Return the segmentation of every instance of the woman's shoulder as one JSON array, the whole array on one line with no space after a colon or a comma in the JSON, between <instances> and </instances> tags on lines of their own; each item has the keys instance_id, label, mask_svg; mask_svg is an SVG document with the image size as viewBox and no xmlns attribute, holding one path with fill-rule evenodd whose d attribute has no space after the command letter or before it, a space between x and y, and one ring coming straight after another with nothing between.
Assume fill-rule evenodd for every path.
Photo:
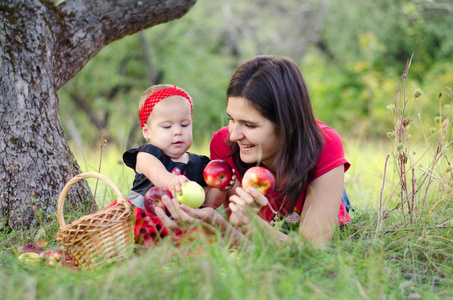
<instances>
[{"instance_id":1,"label":"woman's shoulder","mask_svg":"<svg viewBox=\"0 0 453 300\"><path fill-rule=\"evenodd\" d=\"M318 120L316 120L318 126L321 130L323 134L324 139L326 143L333 141L339 141L342 143L341 137L340 136L333 128L326 125L320 121Z\"/></svg>"},{"instance_id":2,"label":"woman's shoulder","mask_svg":"<svg viewBox=\"0 0 453 300\"><path fill-rule=\"evenodd\" d=\"M220 141L225 142L225 140L227 140L229 135L228 128L228 126L224 126L226 127L223 127L213 134L213 138L212 140Z\"/></svg>"},{"instance_id":3,"label":"woman's shoulder","mask_svg":"<svg viewBox=\"0 0 453 300\"><path fill-rule=\"evenodd\" d=\"M225 159L225 157L229 155L230 150L228 145L229 135L228 128L227 126L220 129L216 132L214 133L210 143L210 153L211 159Z\"/></svg>"},{"instance_id":4,"label":"woman's shoulder","mask_svg":"<svg viewBox=\"0 0 453 300\"><path fill-rule=\"evenodd\" d=\"M350 166L349 162L345 158L343 142L339 134L332 128L317 120L318 125L321 130L323 134L324 140L324 144L320 154L319 154L317 166L315 168L315 178L320 176L326 173L336 167L340 165L345 165L345 172Z\"/></svg>"}]
</instances>

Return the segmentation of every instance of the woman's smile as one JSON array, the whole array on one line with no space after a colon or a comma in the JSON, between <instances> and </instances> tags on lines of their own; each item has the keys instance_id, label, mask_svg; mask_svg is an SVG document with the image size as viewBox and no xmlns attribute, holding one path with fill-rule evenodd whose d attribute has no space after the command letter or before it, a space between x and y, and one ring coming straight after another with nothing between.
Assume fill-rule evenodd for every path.
<instances>
[{"instance_id":1,"label":"woman's smile","mask_svg":"<svg viewBox=\"0 0 453 300\"><path fill-rule=\"evenodd\" d=\"M254 145L246 144L248 145L240 144L238 142L239 147L244 148L250 148L254 147Z\"/></svg>"}]
</instances>

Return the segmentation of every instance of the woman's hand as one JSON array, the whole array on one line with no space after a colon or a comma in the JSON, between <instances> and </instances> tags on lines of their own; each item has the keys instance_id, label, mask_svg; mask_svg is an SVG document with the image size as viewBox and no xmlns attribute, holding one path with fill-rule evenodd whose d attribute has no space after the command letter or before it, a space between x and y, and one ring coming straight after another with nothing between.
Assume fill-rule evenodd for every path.
<instances>
[{"instance_id":1,"label":"woman's hand","mask_svg":"<svg viewBox=\"0 0 453 300\"><path fill-rule=\"evenodd\" d=\"M287 236L273 227L265 220L258 216L257 213L262 207L269 204L268 199L254 188L249 188L248 192L241 188L237 188L236 191L237 195L230 196L230 202L229 207L231 210L231 214L229 218L231 224L244 235L250 238L253 234L254 229L251 225L252 220L254 220L253 225L262 229L268 232L268 236L270 240L274 241L278 244L287 239Z\"/></svg>"},{"instance_id":2,"label":"woman's hand","mask_svg":"<svg viewBox=\"0 0 453 300\"><path fill-rule=\"evenodd\" d=\"M162 208L156 206L155 213L163 223L164 226L174 229L186 230L194 227L198 224L204 222L210 224L214 218L215 210L209 207L204 208L200 209L195 209L190 207L186 205L181 205L175 198L171 199L167 196L163 196L162 201L165 206L170 214L169 218Z\"/></svg>"},{"instance_id":3,"label":"woman's hand","mask_svg":"<svg viewBox=\"0 0 453 300\"><path fill-rule=\"evenodd\" d=\"M231 214L229 218L231 224L242 231L247 231L246 226L250 223L251 219L256 216L256 214L261 208L269 203L268 199L254 188L249 188L248 192L241 188L236 188L236 195L231 196L229 199L230 200L229 207L231 210Z\"/></svg>"}]
</instances>

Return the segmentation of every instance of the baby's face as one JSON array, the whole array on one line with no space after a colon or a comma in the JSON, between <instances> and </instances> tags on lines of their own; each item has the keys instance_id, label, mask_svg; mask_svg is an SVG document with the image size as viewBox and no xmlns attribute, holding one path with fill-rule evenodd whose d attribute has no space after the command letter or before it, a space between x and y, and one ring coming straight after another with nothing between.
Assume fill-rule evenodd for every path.
<instances>
[{"instance_id":1,"label":"baby's face","mask_svg":"<svg viewBox=\"0 0 453 300\"><path fill-rule=\"evenodd\" d=\"M179 96L171 96L164 99L155 105L143 129L143 136L148 139L151 144L161 149L166 155L175 160L180 158L189 148L192 144L193 139L192 132L192 120L191 107L189 101L183 97Z\"/></svg>"}]
</instances>

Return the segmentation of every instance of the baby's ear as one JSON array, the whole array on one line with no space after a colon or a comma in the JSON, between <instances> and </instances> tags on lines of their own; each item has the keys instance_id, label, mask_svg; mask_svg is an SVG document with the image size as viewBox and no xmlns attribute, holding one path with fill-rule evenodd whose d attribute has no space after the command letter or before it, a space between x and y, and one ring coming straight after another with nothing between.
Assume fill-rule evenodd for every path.
<instances>
[{"instance_id":1,"label":"baby's ear","mask_svg":"<svg viewBox=\"0 0 453 300\"><path fill-rule=\"evenodd\" d=\"M149 135L147 126L146 123L142 129L142 132L143 136L146 141L150 141L149 140L148 134Z\"/></svg>"}]
</instances>

